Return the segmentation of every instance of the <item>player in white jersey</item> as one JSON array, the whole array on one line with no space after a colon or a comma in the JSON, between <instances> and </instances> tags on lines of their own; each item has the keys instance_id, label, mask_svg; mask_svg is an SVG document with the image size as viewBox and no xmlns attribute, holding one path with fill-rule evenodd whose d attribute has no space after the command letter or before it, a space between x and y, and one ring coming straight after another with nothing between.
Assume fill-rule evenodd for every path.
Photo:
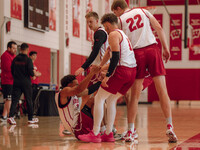
<instances>
[{"instance_id":1,"label":"player in white jersey","mask_svg":"<svg viewBox=\"0 0 200 150\"><path fill-rule=\"evenodd\" d=\"M85 17L88 25L90 29L94 31L94 41L91 54L90 55L86 61L75 73L75 75L78 75L88 68L91 64L99 65L104 55L106 50L107 50L108 44L107 37L107 33L103 28L99 26L99 17L97 13L92 11L88 13L87 13Z\"/></svg>"},{"instance_id":2,"label":"player in white jersey","mask_svg":"<svg viewBox=\"0 0 200 150\"><path fill-rule=\"evenodd\" d=\"M87 142L113 142L115 141L113 136L112 129L114 123L116 112L116 102L119 97L125 94L132 85L135 79L136 73L136 62L134 53L131 44L128 39L126 35L124 34L122 30L119 30L117 25L118 21L117 17L113 13L109 14L106 14L102 17L101 22L105 28L105 29L109 35L108 39L110 48L110 52L108 49L104 56L100 66L103 66L111 56L112 51L112 57L110 61L109 67L106 75L102 81L101 87L99 89L95 97L94 112L94 122L93 131L87 134L78 136L80 140ZM99 132L100 130L100 125L103 118L103 112L104 114L103 107L106 100L107 106L107 118L106 131L101 137Z\"/></svg>"},{"instance_id":3,"label":"player in white jersey","mask_svg":"<svg viewBox=\"0 0 200 150\"><path fill-rule=\"evenodd\" d=\"M177 142L177 138L173 130L172 120L172 116L170 102L170 98L169 98L166 86L165 77L166 72L164 66L160 50L158 46L155 38L151 29L151 25L154 28L158 35L163 47L163 53L162 51L163 58L166 62L169 60L170 56L169 50L167 44L165 34L162 28L158 22L153 15L146 10L137 8L129 10L127 3L123 0L114 0L111 9L119 18L121 28L129 38L133 46L137 63L137 72L136 79L132 87L131 92L132 90L131 99L129 103L128 102L129 107L128 112L128 131L126 137L128 142L133 136L132 134L134 129L134 124L136 117L138 106L138 102L142 88L142 84L144 80L146 73L146 69L153 79L156 89L158 95L160 100L162 110L166 119L167 125L167 131L166 133L169 138L168 142Z\"/></svg>"},{"instance_id":4,"label":"player in white jersey","mask_svg":"<svg viewBox=\"0 0 200 150\"><path fill-rule=\"evenodd\" d=\"M94 65L93 66L91 70L91 71L81 83L79 85L75 76L73 75L68 75L62 78L61 82L62 88L60 92L56 94L55 99L58 109L60 118L65 128L66 129L71 132L78 138L78 135L83 134L89 133L88 129L92 129L93 125L92 113L91 111L93 103L93 102L86 100L88 101L82 101L81 96L86 94L90 94L97 90L100 85L100 82L95 84L90 88L86 89L91 79L100 69L101 68Z\"/></svg>"}]
</instances>

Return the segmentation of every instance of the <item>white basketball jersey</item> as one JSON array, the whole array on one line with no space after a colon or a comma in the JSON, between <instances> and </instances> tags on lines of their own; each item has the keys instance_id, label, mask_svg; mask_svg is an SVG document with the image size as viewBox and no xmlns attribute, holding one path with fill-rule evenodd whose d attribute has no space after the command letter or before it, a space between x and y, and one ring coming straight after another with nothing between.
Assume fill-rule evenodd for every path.
<instances>
[{"instance_id":1,"label":"white basketball jersey","mask_svg":"<svg viewBox=\"0 0 200 150\"><path fill-rule=\"evenodd\" d=\"M99 65L101 63L101 59L102 60L104 55L106 51L108 46L109 46L108 42L108 38L107 38L106 42L102 45L97 56L93 62L92 64L97 65ZM101 27L97 30L102 30L106 33L107 37L108 37L107 33L104 29L104 28Z\"/></svg>"},{"instance_id":2,"label":"white basketball jersey","mask_svg":"<svg viewBox=\"0 0 200 150\"><path fill-rule=\"evenodd\" d=\"M131 68L138 66L136 64L135 54L134 54L132 46L128 38L122 30L117 29L114 31L118 31L121 35L122 37L122 41L120 43L120 57L119 61L118 66L125 66Z\"/></svg>"},{"instance_id":3,"label":"white basketball jersey","mask_svg":"<svg viewBox=\"0 0 200 150\"><path fill-rule=\"evenodd\" d=\"M60 118L65 128L66 129L72 133L73 133L75 129L74 128L75 128L78 123L79 116L80 117L81 117L80 113L80 109L82 101L82 100L81 96L79 99L77 96L72 96L70 100L69 100L67 105L63 108L60 108L59 105L59 101L58 103L59 98L59 94L56 94L56 98L55 99L57 106ZM80 129L76 129L77 130L82 130Z\"/></svg>"},{"instance_id":4,"label":"white basketball jersey","mask_svg":"<svg viewBox=\"0 0 200 150\"><path fill-rule=\"evenodd\" d=\"M149 17L153 16L152 15L151 13L144 9L142 9L136 8L138 9L134 9L127 11L119 17L121 28L124 32L129 38L132 44L134 50L135 49L145 47L152 44L157 43L154 35L151 28Z\"/></svg>"}]
</instances>

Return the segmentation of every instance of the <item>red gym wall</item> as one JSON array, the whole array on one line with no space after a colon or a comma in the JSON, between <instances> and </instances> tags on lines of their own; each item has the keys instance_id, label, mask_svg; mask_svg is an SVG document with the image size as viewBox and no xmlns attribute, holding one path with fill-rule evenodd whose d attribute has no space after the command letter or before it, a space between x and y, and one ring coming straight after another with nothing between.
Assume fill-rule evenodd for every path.
<instances>
[{"instance_id":1,"label":"red gym wall","mask_svg":"<svg viewBox=\"0 0 200 150\"><path fill-rule=\"evenodd\" d=\"M48 83L49 85L50 81L50 56L51 58L50 52L50 48L43 47L30 44L29 45L29 51L36 51L37 53L37 58L35 62L35 63L38 68L38 69L42 74L41 78L40 76L39 79L39 83Z\"/></svg>"},{"instance_id":2,"label":"red gym wall","mask_svg":"<svg viewBox=\"0 0 200 150\"><path fill-rule=\"evenodd\" d=\"M71 66L71 68L70 66L71 70L70 73L73 74L74 74L77 69L82 66L82 65L85 61L86 60L86 56L76 54L72 53L70 54L71 64L70 62ZM82 76L78 76L77 78L79 82L84 79L84 76L80 75Z\"/></svg>"},{"instance_id":3,"label":"red gym wall","mask_svg":"<svg viewBox=\"0 0 200 150\"><path fill-rule=\"evenodd\" d=\"M167 73L166 78L166 82L168 90L168 93L171 100L176 100L174 101L183 100L199 100L200 98L200 69L166 69ZM149 86L148 91L148 102L157 101L158 101L158 98L157 93L156 93L154 84L153 84Z\"/></svg>"}]
</instances>

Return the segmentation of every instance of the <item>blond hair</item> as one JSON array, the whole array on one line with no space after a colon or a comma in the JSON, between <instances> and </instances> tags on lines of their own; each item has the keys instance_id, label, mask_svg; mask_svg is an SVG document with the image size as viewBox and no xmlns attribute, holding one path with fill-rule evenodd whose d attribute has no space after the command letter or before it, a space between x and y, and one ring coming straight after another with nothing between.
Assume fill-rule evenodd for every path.
<instances>
[{"instance_id":1,"label":"blond hair","mask_svg":"<svg viewBox=\"0 0 200 150\"><path fill-rule=\"evenodd\" d=\"M93 11L89 12L85 15L85 17L86 19L92 17L94 17L97 21L99 18L99 17L97 13Z\"/></svg>"}]
</instances>

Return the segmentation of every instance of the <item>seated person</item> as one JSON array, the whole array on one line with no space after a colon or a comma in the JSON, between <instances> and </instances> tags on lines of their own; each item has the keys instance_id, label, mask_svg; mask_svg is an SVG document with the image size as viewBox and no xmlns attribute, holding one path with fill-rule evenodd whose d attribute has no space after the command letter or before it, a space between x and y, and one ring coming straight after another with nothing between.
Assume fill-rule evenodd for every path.
<instances>
[{"instance_id":1,"label":"seated person","mask_svg":"<svg viewBox=\"0 0 200 150\"><path fill-rule=\"evenodd\" d=\"M58 109L60 118L65 128L66 129L75 135L76 138L78 138L78 135L89 133L90 129L91 131L93 127L93 119L92 114L94 101L93 97L88 98L90 99L84 99L83 102L81 96L88 95L89 95L95 92L99 87L101 83L100 81L86 89L91 79L94 75L100 71L100 67L93 65L93 66L90 72L80 84L78 84L78 80L77 80L75 75L69 75L65 76L61 79L61 83L62 89L60 92L56 94L55 99Z\"/></svg>"}]
</instances>

